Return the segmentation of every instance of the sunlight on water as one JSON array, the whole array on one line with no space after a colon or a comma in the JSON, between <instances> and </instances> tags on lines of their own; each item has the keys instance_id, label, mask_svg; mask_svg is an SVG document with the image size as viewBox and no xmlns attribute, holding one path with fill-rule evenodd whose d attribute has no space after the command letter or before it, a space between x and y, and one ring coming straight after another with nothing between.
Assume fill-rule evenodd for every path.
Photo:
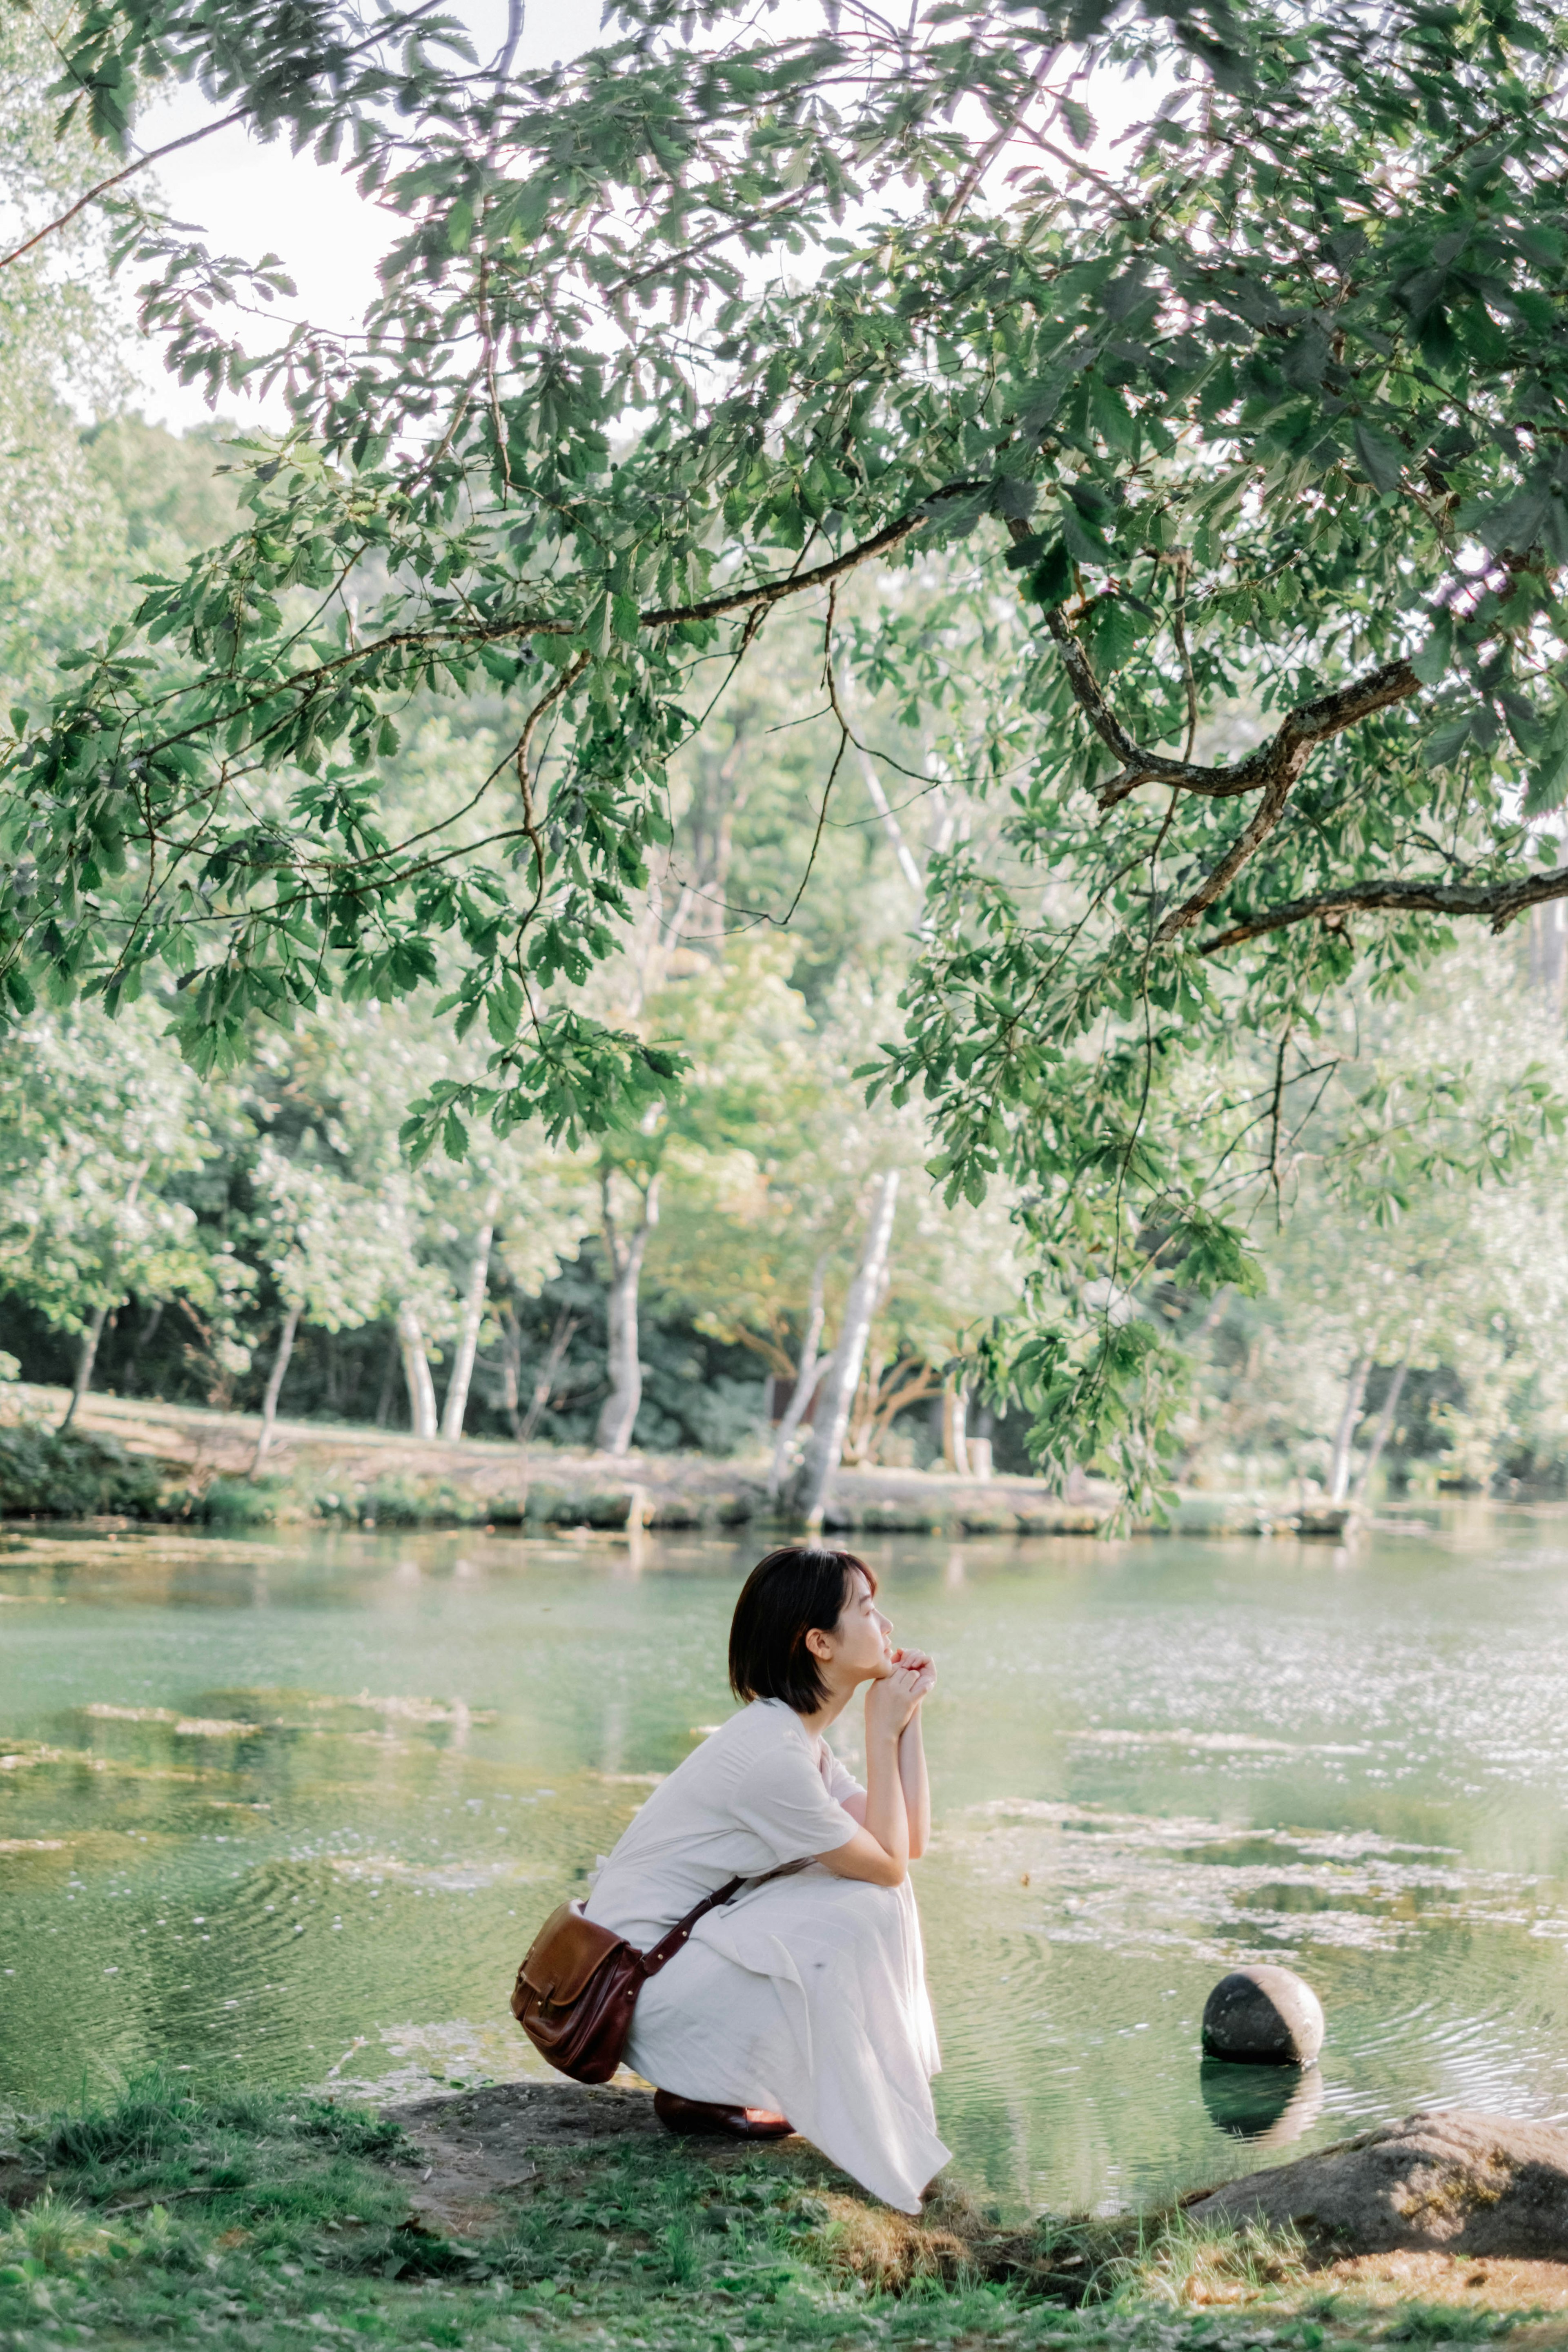
<instances>
[{"instance_id":1,"label":"sunlight on water","mask_svg":"<svg viewBox=\"0 0 1568 2352\"><path fill-rule=\"evenodd\" d=\"M1436 2101L1552 2116L1568 2113L1568 1557L1563 1515L1468 1510L1374 1536L1352 1551L1281 1543L878 1540L873 1556L900 1628L938 1652L943 1684L927 1710L939 1831L918 1879L945 2061L938 2106L966 2179L998 2200L1099 2207L1140 2201ZM157 2058L203 2077L420 2088L535 2069L506 2011L512 1971L536 1922L605 1852L649 1787L729 1710L721 1662L733 1592L757 1548L686 1538L569 1538L296 1537L245 1543L158 1534L10 1536L0 1561L0 2097L37 2104ZM1199 2063L1197 2022L1210 1984L1240 1958L1284 1959L1310 1977L1329 2013L1321 2065L1307 2076Z\"/></svg>"}]
</instances>

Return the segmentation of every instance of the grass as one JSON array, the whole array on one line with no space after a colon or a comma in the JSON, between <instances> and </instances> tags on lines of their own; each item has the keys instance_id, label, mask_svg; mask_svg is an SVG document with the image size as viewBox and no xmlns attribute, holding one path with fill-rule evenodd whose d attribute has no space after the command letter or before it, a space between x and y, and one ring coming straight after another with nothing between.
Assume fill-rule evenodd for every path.
<instances>
[{"instance_id":1,"label":"grass","mask_svg":"<svg viewBox=\"0 0 1568 2352\"><path fill-rule=\"evenodd\" d=\"M326 2352L346 2343L431 2348L624 2347L637 2352L768 2352L771 2347L1127 2347L1131 2352L1310 2352L1331 2341L1474 2341L1508 2323L1489 2315L1413 2307L1364 2325L1303 2293L1300 2247L1254 2231L1219 2237L1171 2216L1151 2221L1042 2223L1010 2234L958 2197L934 2200L918 2222L864 2202L812 2155L739 2152L711 2163L688 2144L631 2139L560 2152L489 2238L460 2243L413 2217L422 2164L395 2121L316 2100L247 2095L199 2098L155 2074L131 2084L112 2101L21 2128L16 2150L32 2198L0 2221L0 2347L217 2345L242 2352ZM1217 2289L1249 2299L1249 2310L1194 2308Z\"/></svg>"}]
</instances>

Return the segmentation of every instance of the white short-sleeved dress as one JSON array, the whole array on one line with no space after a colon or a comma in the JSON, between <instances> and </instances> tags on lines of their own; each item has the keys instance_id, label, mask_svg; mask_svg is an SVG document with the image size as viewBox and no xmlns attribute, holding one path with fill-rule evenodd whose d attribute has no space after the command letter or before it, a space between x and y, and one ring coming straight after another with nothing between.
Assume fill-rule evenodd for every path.
<instances>
[{"instance_id":1,"label":"white short-sleeved dress","mask_svg":"<svg viewBox=\"0 0 1568 2352\"><path fill-rule=\"evenodd\" d=\"M656 2085L693 2100L777 2109L831 2159L889 2204L910 2213L951 2153L938 2137L929 2083L940 2063L913 1891L834 1877L815 1858L845 1844L858 1826L840 1801L859 1788L826 1744L782 1701L753 1701L707 1738L651 1795L597 1874L586 1915L645 1950L705 1896L738 1874L754 1877L793 1863L804 1866L741 1894L700 1922L688 1947L640 1990L625 2062Z\"/></svg>"}]
</instances>

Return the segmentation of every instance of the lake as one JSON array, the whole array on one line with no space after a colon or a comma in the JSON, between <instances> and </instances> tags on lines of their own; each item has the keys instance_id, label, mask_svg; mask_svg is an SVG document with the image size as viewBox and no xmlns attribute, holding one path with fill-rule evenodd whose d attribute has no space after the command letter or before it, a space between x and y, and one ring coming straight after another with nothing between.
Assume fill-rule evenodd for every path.
<instances>
[{"instance_id":1,"label":"lake","mask_svg":"<svg viewBox=\"0 0 1568 2352\"><path fill-rule=\"evenodd\" d=\"M942 1684L926 1709L938 1826L917 1881L944 2058L938 2112L965 2181L1005 2206L1123 2208L1434 2102L1560 2117L1568 2105L1568 1514L1468 1507L1416 1513L1347 1549L1276 1540L875 1540L869 1550L898 1630L938 1654ZM760 1547L724 1539L298 1534L265 1539L12 1530L0 1551L0 2102L37 2106L157 2060L206 2081L372 2086L390 2095L541 2071L507 2012L512 1973L537 1922L608 1848L648 1789L731 1709L721 1664L735 1590ZM1315 1984L1330 2021L1321 2067L1307 2078L1199 2063L1203 1999L1229 1965L1283 1959Z\"/></svg>"}]
</instances>

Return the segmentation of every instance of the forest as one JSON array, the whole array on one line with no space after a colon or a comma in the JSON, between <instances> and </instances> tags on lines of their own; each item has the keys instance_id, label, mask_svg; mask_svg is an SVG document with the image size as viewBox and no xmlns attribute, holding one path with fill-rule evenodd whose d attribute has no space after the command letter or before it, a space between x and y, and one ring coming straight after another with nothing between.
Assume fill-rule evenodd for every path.
<instances>
[{"instance_id":1,"label":"forest","mask_svg":"<svg viewBox=\"0 0 1568 2352\"><path fill-rule=\"evenodd\" d=\"M7 12L0 34L7 262L0 271L6 1028L0 1045L0 1370L21 1387L152 1397L441 1437L773 1457L781 1479L826 1423L843 1463L963 1469L977 1436L1005 1469L1100 1473L1142 1498L1178 1484L1368 1496L1380 1481L1559 1487L1568 1476L1565 912L1552 825L1568 783L1558 625L1563 235L1550 224L1560 128L1529 96L1545 14L1417 9L1310 58L1289 10L1083 23L1077 57L982 25L899 68L922 93L904 130L881 20L782 43L772 85L665 44L659 7L621 12L618 137L588 168L596 67L481 85L429 9L339 56L322 8L279 71L273 11L247 4L216 47L189 7ZM405 231L360 355L298 320L268 350L242 341L289 289L272 263L213 255L160 207L155 173L83 204L133 148L130 91L168 78L331 157L346 136L366 190ZM1110 62L1164 93L1113 187L1087 100ZM209 393L211 423L179 435L149 421L126 349L141 334ZM1370 268L1352 151L1382 152L1396 99L1417 128ZM961 173L942 104L962 90L998 124L985 166L1045 109L1005 187ZM673 163L658 110L679 75L709 76L691 156ZM1299 151L1310 72L1336 79L1340 163ZM629 301L627 218L674 274ZM1203 137L1225 193L1201 222L1182 154ZM250 378L288 384L289 431L247 417ZM817 105L859 44L864 118ZM900 183L931 200L872 237L873 205ZM1226 799L1261 788L1259 815L1226 848ZM1439 100L1420 66L1440 18L1449 47Z\"/></svg>"}]
</instances>

